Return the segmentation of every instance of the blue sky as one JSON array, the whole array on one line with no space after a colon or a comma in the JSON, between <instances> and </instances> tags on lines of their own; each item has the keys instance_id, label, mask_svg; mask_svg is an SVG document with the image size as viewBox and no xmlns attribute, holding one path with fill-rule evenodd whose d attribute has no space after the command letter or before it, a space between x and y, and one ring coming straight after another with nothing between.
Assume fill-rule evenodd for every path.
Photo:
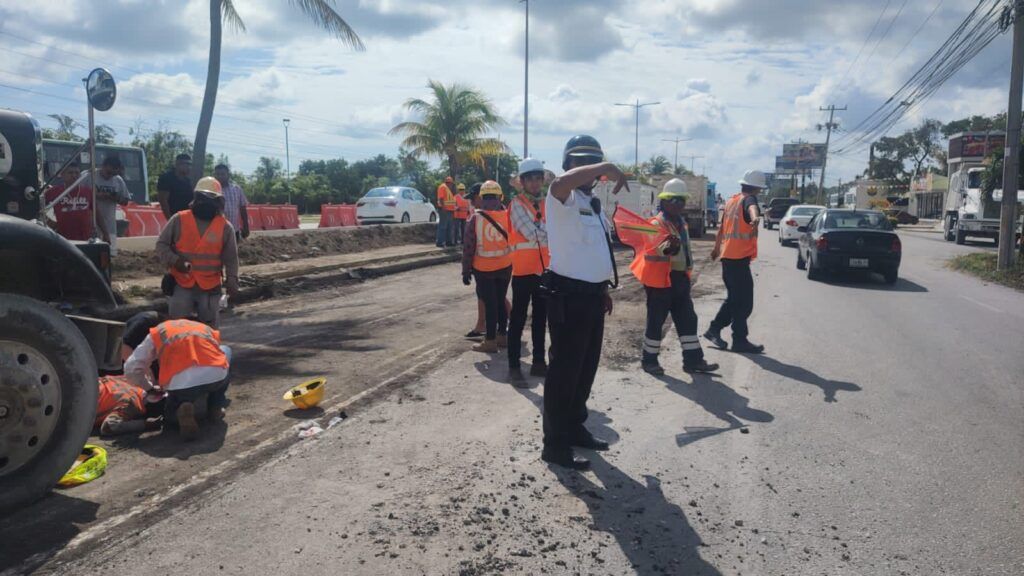
<instances>
[{"instance_id":1,"label":"blue sky","mask_svg":"<svg viewBox=\"0 0 1024 576\"><path fill-rule=\"evenodd\" d=\"M817 108L833 103L851 107L838 120L850 128L890 95L945 39L975 1L906 0L531 0L530 152L557 170L564 140L579 132L596 135L614 161L633 162L633 113L614 102L662 101L641 113L640 158L662 153L672 159L674 145L663 139L693 138L680 145L680 156L704 156L692 163L727 190L747 168L771 169L784 141L822 139L814 127L825 120ZM489 95L508 122L500 136L522 154L523 10L517 0L339 0L336 7L363 38L367 51L354 53L314 28L286 0L234 0L249 33L226 33L219 99L208 150L227 155L236 169L251 172L260 156L285 157L282 118L290 117L292 170L304 159L343 157L353 160L396 151L400 142L387 129L410 116L401 107L406 98L424 96L427 79L470 84ZM0 0L0 106L29 111L46 127L54 124L45 115L57 112L86 119L80 80L93 66L106 65L119 81L120 98L114 109L97 117L127 139L129 129L166 126L193 137L205 79L209 4L203 0ZM896 130L928 116L946 120L1005 109L1010 41L1004 34ZM848 180L865 167L867 152L830 159L829 181Z\"/></svg>"}]
</instances>

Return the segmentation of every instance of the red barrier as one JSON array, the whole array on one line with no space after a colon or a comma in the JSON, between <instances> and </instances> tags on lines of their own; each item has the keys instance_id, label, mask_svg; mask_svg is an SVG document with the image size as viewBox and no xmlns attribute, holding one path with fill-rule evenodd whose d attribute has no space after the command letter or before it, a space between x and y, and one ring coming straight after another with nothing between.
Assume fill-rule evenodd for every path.
<instances>
[{"instance_id":1,"label":"red barrier","mask_svg":"<svg viewBox=\"0 0 1024 576\"><path fill-rule=\"evenodd\" d=\"M248 204L247 209L248 218L250 231L264 230L261 214L261 205Z\"/></svg>"},{"instance_id":2,"label":"red barrier","mask_svg":"<svg viewBox=\"0 0 1024 576\"><path fill-rule=\"evenodd\" d=\"M342 226L358 226L358 221L356 215L356 206L352 205L343 205L339 207L339 214Z\"/></svg>"},{"instance_id":3,"label":"red barrier","mask_svg":"<svg viewBox=\"0 0 1024 576\"><path fill-rule=\"evenodd\" d=\"M352 205L337 205L325 204L321 206L321 217L319 225L320 228L347 226L357 226L358 222L356 216L356 206Z\"/></svg>"},{"instance_id":4,"label":"red barrier","mask_svg":"<svg viewBox=\"0 0 1024 576\"><path fill-rule=\"evenodd\" d=\"M282 220L283 228L290 229L297 229L301 227L296 205L284 205L279 208L281 208Z\"/></svg>"},{"instance_id":5,"label":"red barrier","mask_svg":"<svg viewBox=\"0 0 1024 576\"><path fill-rule=\"evenodd\" d=\"M158 236L166 224L166 219L159 205L140 205L130 201L128 204L122 207L129 224L127 236L131 237L148 236Z\"/></svg>"}]
</instances>

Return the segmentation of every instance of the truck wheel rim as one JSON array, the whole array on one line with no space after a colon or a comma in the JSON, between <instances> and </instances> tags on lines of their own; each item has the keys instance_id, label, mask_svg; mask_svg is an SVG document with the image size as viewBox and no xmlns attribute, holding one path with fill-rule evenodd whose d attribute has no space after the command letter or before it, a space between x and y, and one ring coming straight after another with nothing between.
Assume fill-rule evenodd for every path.
<instances>
[{"instance_id":1,"label":"truck wheel rim","mask_svg":"<svg viewBox=\"0 0 1024 576\"><path fill-rule=\"evenodd\" d=\"M59 378L54 367L44 355L32 346L20 342L0 340L0 477L13 473L29 462L46 447L59 419L61 408L61 388Z\"/></svg>"}]
</instances>

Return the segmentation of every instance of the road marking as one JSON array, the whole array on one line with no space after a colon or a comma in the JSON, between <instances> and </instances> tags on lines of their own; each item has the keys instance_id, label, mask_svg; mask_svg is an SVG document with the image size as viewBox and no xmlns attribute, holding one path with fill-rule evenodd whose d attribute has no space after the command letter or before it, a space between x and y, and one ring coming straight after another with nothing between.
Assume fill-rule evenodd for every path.
<instances>
[{"instance_id":1,"label":"road marking","mask_svg":"<svg viewBox=\"0 0 1024 576\"><path fill-rule=\"evenodd\" d=\"M997 313L1003 312L1000 309L972 298L964 295L960 295L961 298L982 307Z\"/></svg>"}]
</instances>

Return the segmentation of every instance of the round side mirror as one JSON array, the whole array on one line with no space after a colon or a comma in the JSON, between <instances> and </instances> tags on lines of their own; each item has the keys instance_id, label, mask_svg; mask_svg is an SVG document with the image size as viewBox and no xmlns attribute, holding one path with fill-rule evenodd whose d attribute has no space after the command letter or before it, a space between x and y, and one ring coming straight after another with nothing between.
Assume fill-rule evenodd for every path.
<instances>
[{"instance_id":1,"label":"round side mirror","mask_svg":"<svg viewBox=\"0 0 1024 576\"><path fill-rule=\"evenodd\" d=\"M116 99L116 84L111 74L106 70L102 68L97 68L92 71L87 78L86 83L86 87L89 103L95 109L101 111L107 111L112 107Z\"/></svg>"}]
</instances>

